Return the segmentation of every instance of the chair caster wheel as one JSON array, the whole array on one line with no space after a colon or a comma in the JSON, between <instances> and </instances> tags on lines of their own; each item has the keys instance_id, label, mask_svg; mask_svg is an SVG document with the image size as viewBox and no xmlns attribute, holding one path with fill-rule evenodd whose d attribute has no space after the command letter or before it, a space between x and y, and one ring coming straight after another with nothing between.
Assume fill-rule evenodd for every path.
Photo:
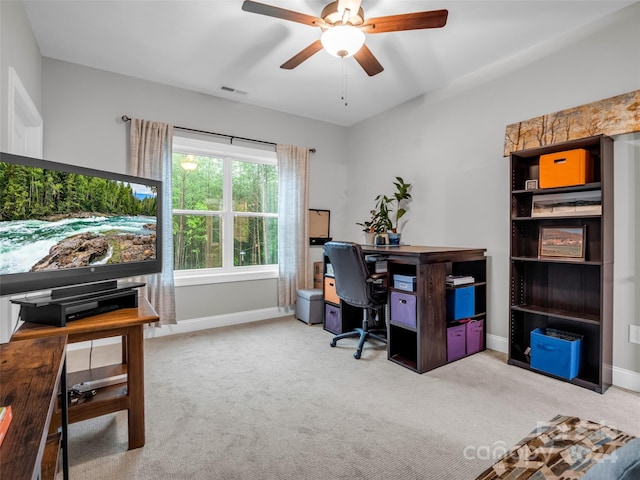
<instances>
[{"instance_id":1,"label":"chair caster wheel","mask_svg":"<svg viewBox=\"0 0 640 480\"><path fill-rule=\"evenodd\" d=\"M361 356L361 352L356 351L353 355L355 359L360 359Z\"/></svg>"},{"instance_id":2,"label":"chair caster wheel","mask_svg":"<svg viewBox=\"0 0 640 480\"><path fill-rule=\"evenodd\" d=\"M333 339L330 343L330 344L331 347L335 347L336 345L336 343Z\"/></svg>"}]
</instances>

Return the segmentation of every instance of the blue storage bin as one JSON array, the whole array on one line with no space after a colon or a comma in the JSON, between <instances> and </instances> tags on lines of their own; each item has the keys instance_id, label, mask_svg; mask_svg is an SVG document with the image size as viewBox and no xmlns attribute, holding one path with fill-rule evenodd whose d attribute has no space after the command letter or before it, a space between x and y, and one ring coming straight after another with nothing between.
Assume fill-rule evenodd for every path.
<instances>
[{"instance_id":1,"label":"blue storage bin","mask_svg":"<svg viewBox=\"0 0 640 480\"><path fill-rule=\"evenodd\" d=\"M565 379L570 380L579 375L582 340L582 336L575 334L552 329L537 328L530 333L530 364L531 368L537 370L552 374Z\"/></svg>"},{"instance_id":2,"label":"blue storage bin","mask_svg":"<svg viewBox=\"0 0 640 480\"><path fill-rule=\"evenodd\" d=\"M447 321L454 321L470 317L475 315L475 286L470 286L468 287L461 287L447 290L446 297Z\"/></svg>"},{"instance_id":3,"label":"blue storage bin","mask_svg":"<svg viewBox=\"0 0 640 480\"><path fill-rule=\"evenodd\" d=\"M394 288L402 290L414 292L416 289L416 276L411 276L396 274L393 275L394 284Z\"/></svg>"}]
</instances>

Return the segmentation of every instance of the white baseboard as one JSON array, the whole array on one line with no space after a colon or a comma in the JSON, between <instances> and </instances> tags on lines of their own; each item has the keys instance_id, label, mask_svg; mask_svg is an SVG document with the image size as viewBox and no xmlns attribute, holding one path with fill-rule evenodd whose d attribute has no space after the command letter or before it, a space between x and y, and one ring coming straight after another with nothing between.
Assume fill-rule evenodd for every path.
<instances>
[{"instance_id":1,"label":"white baseboard","mask_svg":"<svg viewBox=\"0 0 640 480\"><path fill-rule=\"evenodd\" d=\"M618 387L627 389L636 392L640 392L640 373L633 371L613 366L612 371L612 384Z\"/></svg>"},{"instance_id":2,"label":"white baseboard","mask_svg":"<svg viewBox=\"0 0 640 480\"><path fill-rule=\"evenodd\" d=\"M185 333L227 326L236 325L287 316L291 316L294 312L293 308L284 308L275 307L271 308L206 317L192 319L179 321L176 325L165 325L160 328L154 327L145 328L145 338L155 338L163 336Z\"/></svg>"},{"instance_id":3,"label":"white baseboard","mask_svg":"<svg viewBox=\"0 0 640 480\"><path fill-rule=\"evenodd\" d=\"M508 340L507 338L489 334L486 334L486 348L492 350L497 351L503 353L508 353Z\"/></svg>"},{"instance_id":4,"label":"white baseboard","mask_svg":"<svg viewBox=\"0 0 640 480\"><path fill-rule=\"evenodd\" d=\"M160 327L152 326L146 326L144 329L144 338L147 339L192 332L214 328L227 326L236 325L292 315L294 314L294 308L286 308L274 307L271 308L213 316L182 320L173 325L164 325ZM98 339L93 341L93 346L95 347L120 343L120 337L109 337L111 338ZM81 342L68 345L68 350L78 350L90 347L90 342Z\"/></svg>"}]
</instances>

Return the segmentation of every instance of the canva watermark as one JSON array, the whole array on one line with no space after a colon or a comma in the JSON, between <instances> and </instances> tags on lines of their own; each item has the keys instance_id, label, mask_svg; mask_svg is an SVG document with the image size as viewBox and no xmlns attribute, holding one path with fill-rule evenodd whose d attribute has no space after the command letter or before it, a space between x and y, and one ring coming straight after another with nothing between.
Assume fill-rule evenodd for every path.
<instances>
[{"instance_id":1,"label":"canva watermark","mask_svg":"<svg viewBox=\"0 0 640 480\"><path fill-rule=\"evenodd\" d=\"M561 443L566 440L566 434L577 439L581 437L596 445L606 440L614 440L620 433L615 427L607 426L604 421L596 422L581 421L577 423L568 425L545 422L538 422L536 429L529 434L521 443L517 444L517 449L513 451L512 455L519 455L518 450L529 441L537 437L547 435L551 445L558 439ZM462 451L463 459L468 460L489 460L496 461L501 459L513 450L515 446L510 449L505 441L498 440L488 445L466 445ZM576 444L570 447L574 461L580 461L592 455L592 449L576 441ZM550 448L535 452L535 462L546 461L551 457L557 455L557 451ZM607 461L616 462L617 458L615 449L609 452L597 452L597 459L607 458ZM520 459L525 462L534 458Z\"/></svg>"},{"instance_id":2,"label":"canva watermark","mask_svg":"<svg viewBox=\"0 0 640 480\"><path fill-rule=\"evenodd\" d=\"M463 449L463 457L467 460L497 460L503 457L508 451L507 444L503 441L499 440L490 445L477 445L479 446L469 445Z\"/></svg>"}]
</instances>

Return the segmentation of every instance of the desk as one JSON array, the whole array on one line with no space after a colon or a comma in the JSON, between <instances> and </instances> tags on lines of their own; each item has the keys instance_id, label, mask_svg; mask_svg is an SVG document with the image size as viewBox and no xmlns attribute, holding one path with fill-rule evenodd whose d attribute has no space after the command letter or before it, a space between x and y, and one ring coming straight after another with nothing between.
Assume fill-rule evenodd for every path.
<instances>
[{"instance_id":1,"label":"desk","mask_svg":"<svg viewBox=\"0 0 640 480\"><path fill-rule=\"evenodd\" d=\"M472 275L476 280L473 285L476 290L474 320L486 320L486 249L428 246L362 246L362 250L365 255L382 255L387 262L387 283L393 292L393 274L416 276L416 292L398 291L416 296L416 328L396 323L390 318L387 349L389 360L419 373L431 370L447 363L446 275L450 274L457 275ZM350 308L341 302L343 332L350 330L360 322L361 314L359 309Z\"/></svg>"},{"instance_id":2,"label":"desk","mask_svg":"<svg viewBox=\"0 0 640 480\"><path fill-rule=\"evenodd\" d=\"M64 335L68 336L69 343L81 342L103 338L118 336L122 336L122 363L69 374L66 380L70 386L89 380L96 380L126 374L126 379L120 384L99 389L94 397L76 405L69 405L69 424L122 410L128 410L128 443L129 449L141 448L145 442L144 397L144 361L143 328L144 324L157 322L159 317L146 299L141 297L137 308L127 308L73 321L62 327L55 327L25 322L12 337L11 341Z\"/></svg>"},{"instance_id":3,"label":"desk","mask_svg":"<svg viewBox=\"0 0 640 480\"><path fill-rule=\"evenodd\" d=\"M56 411L58 392L66 390L65 375L65 358L67 339L66 334L54 337L19 341L0 345L0 366L2 378L2 386L0 392L0 405L11 405L13 417L5 438L0 448L0 477L14 480L31 479L55 479L57 471L60 450L62 446L64 480L68 479L68 467L66 443L66 402L62 401L62 408ZM61 432L53 426L53 419L59 416L57 423L62 425Z\"/></svg>"}]
</instances>

